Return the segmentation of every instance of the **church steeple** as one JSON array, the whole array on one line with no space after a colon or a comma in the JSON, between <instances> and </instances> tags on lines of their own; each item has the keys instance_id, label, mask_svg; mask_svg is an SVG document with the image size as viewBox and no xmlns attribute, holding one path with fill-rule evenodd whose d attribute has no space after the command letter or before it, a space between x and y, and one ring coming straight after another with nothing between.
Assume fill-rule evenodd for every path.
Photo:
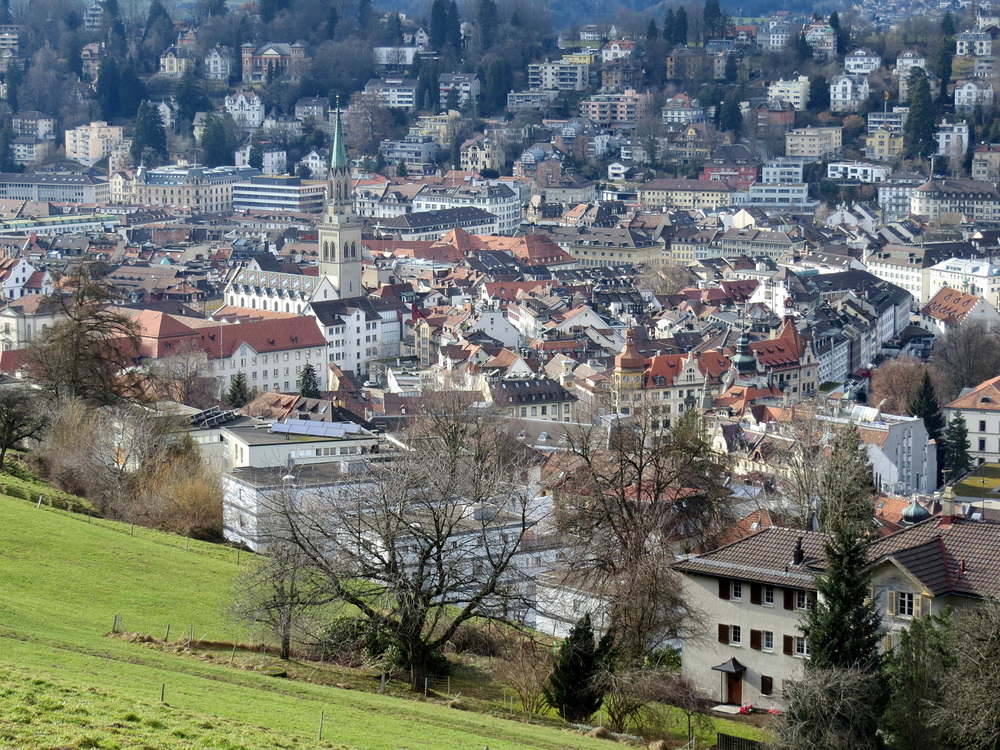
<instances>
[{"instance_id":1,"label":"church steeple","mask_svg":"<svg viewBox=\"0 0 1000 750\"><path fill-rule=\"evenodd\" d=\"M354 212L352 195L351 178L341 120L341 113L338 100L327 188L327 200L319 231L320 275L330 277L340 299L359 296L364 293L361 284L362 265L361 260L361 222Z\"/></svg>"}]
</instances>

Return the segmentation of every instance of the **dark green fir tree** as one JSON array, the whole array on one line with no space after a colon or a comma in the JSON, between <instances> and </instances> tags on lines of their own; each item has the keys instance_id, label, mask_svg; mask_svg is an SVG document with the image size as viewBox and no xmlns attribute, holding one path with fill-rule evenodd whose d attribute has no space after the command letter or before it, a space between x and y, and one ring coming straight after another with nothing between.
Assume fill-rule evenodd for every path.
<instances>
[{"instance_id":1,"label":"dark green fir tree","mask_svg":"<svg viewBox=\"0 0 1000 750\"><path fill-rule=\"evenodd\" d=\"M609 632L596 643L590 615L586 614L574 626L560 648L557 662L543 690L544 699L565 720L572 723L578 723L587 719L600 707L603 696L597 677L609 667L613 640Z\"/></svg>"}]
</instances>

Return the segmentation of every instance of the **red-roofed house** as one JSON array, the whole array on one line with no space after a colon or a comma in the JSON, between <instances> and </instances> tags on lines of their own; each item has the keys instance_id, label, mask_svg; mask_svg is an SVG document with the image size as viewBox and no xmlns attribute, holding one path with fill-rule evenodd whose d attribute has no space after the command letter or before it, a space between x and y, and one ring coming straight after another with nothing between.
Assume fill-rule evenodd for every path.
<instances>
[{"instance_id":1,"label":"red-roofed house","mask_svg":"<svg viewBox=\"0 0 1000 750\"><path fill-rule=\"evenodd\" d=\"M921 319L931 331L937 334L942 334L969 321L980 321L990 326L1000 321L1000 313L983 298L972 294L967 294L946 286L941 289L921 310Z\"/></svg>"},{"instance_id":2,"label":"red-roofed house","mask_svg":"<svg viewBox=\"0 0 1000 750\"><path fill-rule=\"evenodd\" d=\"M960 410L967 425L970 448L969 454L974 461L991 463L1000 462L1000 376L985 381L945 405L943 411L949 422L953 419Z\"/></svg>"},{"instance_id":3,"label":"red-roofed house","mask_svg":"<svg viewBox=\"0 0 1000 750\"><path fill-rule=\"evenodd\" d=\"M757 360L761 369L771 377L773 382L782 390L794 396L805 395L815 392L818 387L818 361L813 348L811 339L800 334L795 327L793 318L785 321L776 338L768 340L751 343L750 350Z\"/></svg>"}]
</instances>

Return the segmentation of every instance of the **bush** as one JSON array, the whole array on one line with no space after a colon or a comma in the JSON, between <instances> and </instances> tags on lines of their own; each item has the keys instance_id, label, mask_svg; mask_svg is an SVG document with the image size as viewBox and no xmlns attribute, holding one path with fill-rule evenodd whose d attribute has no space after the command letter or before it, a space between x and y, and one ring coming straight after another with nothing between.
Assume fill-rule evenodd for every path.
<instances>
[{"instance_id":1,"label":"bush","mask_svg":"<svg viewBox=\"0 0 1000 750\"><path fill-rule=\"evenodd\" d=\"M484 657L498 657L503 653L505 645L494 628L488 625L482 626L463 624L456 631L449 641L457 654L465 652Z\"/></svg>"}]
</instances>

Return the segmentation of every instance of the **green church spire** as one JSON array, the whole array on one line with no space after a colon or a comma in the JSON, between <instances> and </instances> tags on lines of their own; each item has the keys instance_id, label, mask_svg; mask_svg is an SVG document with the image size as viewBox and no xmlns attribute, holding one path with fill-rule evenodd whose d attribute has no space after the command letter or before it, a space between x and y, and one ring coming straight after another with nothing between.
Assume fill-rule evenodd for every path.
<instances>
[{"instance_id":1,"label":"green church spire","mask_svg":"<svg viewBox=\"0 0 1000 750\"><path fill-rule=\"evenodd\" d=\"M336 120L331 151L331 170L335 171L348 168L348 164L344 142L341 119L341 113L338 96L337 101Z\"/></svg>"}]
</instances>

